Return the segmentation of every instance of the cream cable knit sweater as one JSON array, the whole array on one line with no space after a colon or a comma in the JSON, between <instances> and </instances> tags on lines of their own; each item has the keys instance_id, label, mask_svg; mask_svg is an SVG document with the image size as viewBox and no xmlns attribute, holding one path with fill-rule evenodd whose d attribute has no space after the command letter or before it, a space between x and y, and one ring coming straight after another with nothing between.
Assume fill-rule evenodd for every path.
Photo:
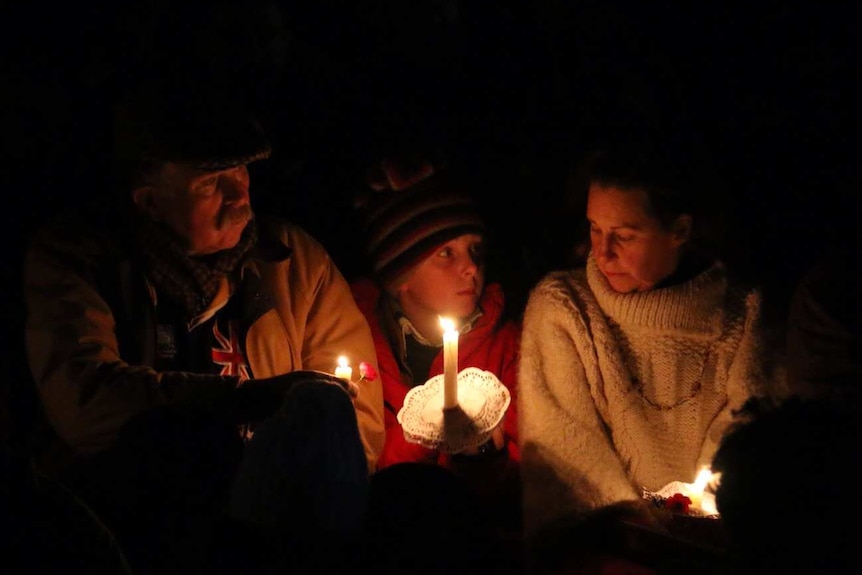
<instances>
[{"instance_id":1,"label":"cream cable knit sweater","mask_svg":"<svg viewBox=\"0 0 862 575\"><path fill-rule=\"evenodd\" d=\"M620 294L612 290L590 255L585 269L549 273L532 291L525 311L519 381L520 438L522 444L525 526L529 533L559 515L582 512L621 500L641 498L641 486L653 491L674 480L692 481L700 464L708 464L732 418L731 410L740 407L751 395L766 392L766 377L760 359L758 327L760 294L729 285L723 265L717 264L686 283L644 292Z\"/></svg>"}]
</instances>

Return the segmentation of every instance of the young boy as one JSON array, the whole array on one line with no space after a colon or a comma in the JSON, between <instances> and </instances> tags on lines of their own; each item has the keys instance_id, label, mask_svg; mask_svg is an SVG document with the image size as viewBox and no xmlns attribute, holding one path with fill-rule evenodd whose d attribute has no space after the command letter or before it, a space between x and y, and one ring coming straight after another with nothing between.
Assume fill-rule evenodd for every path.
<instances>
[{"instance_id":1,"label":"young boy","mask_svg":"<svg viewBox=\"0 0 862 575\"><path fill-rule=\"evenodd\" d=\"M426 462L440 465L460 476L487 502L493 515L504 516L510 525L520 525L519 453L515 405L520 336L520 323L504 318L504 293L499 283L486 284L485 250L486 226L474 199L467 193L463 178L446 168L439 169L426 160L385 160L372 170L370 196L361 202L366 230L366 251L372 271L370 276L353 280L351 287L356 301L372 328L384 396L386 438L378 470L402 462ZM484 445L453 455L427 448L407 440L397 416L409 391L444 371L440 317L452 318L459 332L458 365L460 370L471 366L494 373L511 394L510 404L501 424Z\"/></svg>"}]
</instances>

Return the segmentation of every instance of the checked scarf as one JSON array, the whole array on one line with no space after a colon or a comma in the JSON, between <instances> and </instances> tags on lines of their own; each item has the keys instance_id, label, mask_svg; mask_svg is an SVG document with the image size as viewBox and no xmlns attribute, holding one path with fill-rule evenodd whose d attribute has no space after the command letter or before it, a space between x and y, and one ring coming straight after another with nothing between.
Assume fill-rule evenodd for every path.
<instances>
[{"instance_id":1,"label":"checked scarf","mask_svg":"<svg viewBox=\"0 0 862 575\"><path fill-rule=\"evenodd\" d=\"M150 278L159 293L164 295L182 305L190 319L203 312L218 292L221 277L234 271L257 241L257 229L253 219L247 224L238 243L235 247L202 258L188 256L173 234L162 225L147 218L141 218L138 228L138 238Z\"/></svg>"}]
</instances>

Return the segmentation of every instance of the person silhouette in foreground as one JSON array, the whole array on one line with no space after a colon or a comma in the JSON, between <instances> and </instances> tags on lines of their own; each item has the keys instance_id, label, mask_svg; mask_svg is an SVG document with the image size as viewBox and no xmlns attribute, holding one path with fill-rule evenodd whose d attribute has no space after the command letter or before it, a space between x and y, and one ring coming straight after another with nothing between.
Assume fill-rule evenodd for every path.
<instances>
[{"instance_id":1,"label":"person silhouette in foreground","mask_svg":"<svg viewBox=\"0 0 862 575\"><path fill-rule=\"evenodd\" d=\"M274 573L335 573L347 571L364 557L365 547L364 525L369 484L364 455L353 408L348 397L336 385L322 385L323 381L334 376L312 372L303 372L304 380L296 383L287 394L281 408L258 426L248 444L231 488L229 510L230 522L236 529L225 533L229 539L242 534L246 541L225 541L225 547L239 557L237 568L247 569L250 563Z\"/></svg>"},{"instance_id":2,"label":"person silhouette in foreground","mask_svg":"<svg viewBox=\"0 0 862 575\"><path fill-rule=\"evenodd\" d=\"M742 574L831 574L862 573L858 555L858 538L852 524L862 511L862 493L854 481L853 462L862 458L862 413L859 392L806 398L795 396L781 402L752 402L745 410L746 419L730 432L715 455L712 468L722 474L715 492L717 505L729 542L730 572Z\"/></svg>"},{"instance_id":3,"label":"person silhouette in foreground","mask_svg":"<svg viewBox=\"0 0 862 575\"><path fill-rule=\"evenodd\" d=\"M412 573L427 575L460 574L523 574L522 564L512 560L511 542L499 537L494 518L464 478L435 463L404 461L382 468L370 477L367 502L368 508L365 524L366 556L365 568L371 573L387 574Z\"/></svg>"}]
</instances>

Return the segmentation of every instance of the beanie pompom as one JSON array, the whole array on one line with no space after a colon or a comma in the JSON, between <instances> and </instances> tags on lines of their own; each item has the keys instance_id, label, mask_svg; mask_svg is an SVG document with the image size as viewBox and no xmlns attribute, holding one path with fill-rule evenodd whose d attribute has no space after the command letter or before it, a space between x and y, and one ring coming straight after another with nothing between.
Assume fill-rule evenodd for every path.
<instances>
[{"instance_id":1,"label":"beanie pompom","mask_svg":"<svg viewBox=\"0 0 862 575\"><path fill-rule=\"evenodd\" d=\"M460 179L444 167L437 167L426 158L412 157L405 160L384 159L368 171L368 184L372 191L355 204L362 210L365 229L366 252L374 273L385 286L403 276L437 247L454 238L467 233L485 234L485 225L477 204L468 192Z\"/></svg>"}]
</instances>

